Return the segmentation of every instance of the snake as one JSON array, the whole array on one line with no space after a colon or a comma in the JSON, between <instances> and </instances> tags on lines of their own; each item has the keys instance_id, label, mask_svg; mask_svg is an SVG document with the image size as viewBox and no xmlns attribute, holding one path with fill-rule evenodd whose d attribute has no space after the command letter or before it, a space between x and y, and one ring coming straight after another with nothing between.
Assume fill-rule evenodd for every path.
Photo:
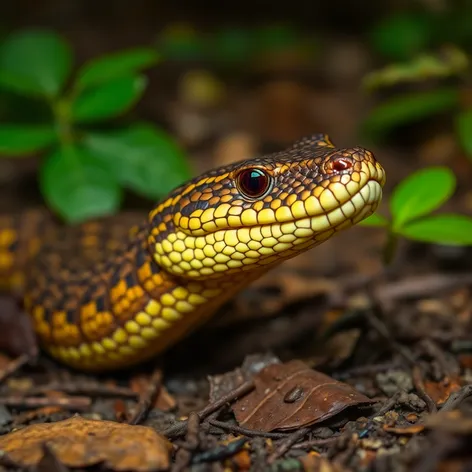
<instances>
[{"instance_id":1,"label":"snake","mask_svg":"<svg viewBox=\"0 0 472 472\"><path fill-rule=\"evenodd\" d=\"M371 151L361 147L336 147L326 134L313 134L300 139L284 150L236 162L210 170L177 187L142 216L133 213L71 225L62 224L47 212L28 210L0 215L0 288L20 298L23 309L29 315L41 348L61 363L86 372L99 372L131 367L164 352L206 322L229 300L263 274L282 263L324 242L339 232L355 225L375 212L381 200L386 177L384 170Z\"/></svg>"}]
</instances>

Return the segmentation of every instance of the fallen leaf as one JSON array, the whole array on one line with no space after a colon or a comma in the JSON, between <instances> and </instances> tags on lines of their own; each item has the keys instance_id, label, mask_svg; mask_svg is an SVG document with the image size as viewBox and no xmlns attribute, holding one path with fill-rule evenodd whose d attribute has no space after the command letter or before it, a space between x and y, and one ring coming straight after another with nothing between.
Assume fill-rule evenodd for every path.
<instances>
[{"instance_id":1,"label":"fallen leaf","mask_svg":"<svg viewBox=\"0 0 472 472\"><path fill-rule=\"evenodd\" d=\"M44 444L48 447L56 459L68 467L83 468L98 464L103 464L107 468L118 471L131 470L138 472L148 472L168 469L170 462L170 454L172 447L169 441L149 427L122 424L110 421L85 419L79 416L75 416L66 420L53 423L42 423L29 426L0 437L0 449L13 461L23 467L33 467L38 465L44 456Z\"/></svg>"},{"instance_id":2,"label":"fallen leaf","mask_svg":"<svg viewBox=\"0 0 472 472\"><path fill-rule=\"evenodd\" d=\"M416 424L418 425L411 425L403 427L395 427L384 425L383 428L384 431L399 435L413 435L417 434L421 432L425 429L424 425L420 424Z\"/></svg>"},{"instance_id":3,"label":"fallen leaf","mask_svg":"<svg viewBox=\"0 0 472 472\"><path fill-rule=\"evenodd\" d=\"M460 390L461 386L459 383L460 381L458 377L454 377L452 378L446 378L439 382L434 382L425 380L424 384L425 390L430 397L432 398L436 405L440 406L449 398L451 394L456 392Z\"/></svg>"},{"instance_id":4,"label":"fallen leaf","mask_svg":"<svg viewBox=\"0 0 472 472\"><path fill-rule=\"evenodd\" d=\"M406 415L405 419L411 423L415 423L417 422L419 418L417 414L413 413L410 413Z\"/></svg>"},{"instance_id":5,"label":"fallen leaf","mask_svg":"<svg viewBox=\"0 0 472 472\"><path fill-rule=\"evenodd\" d=\"M209 398L210 402L214 402L221 398L231 391L235 389L244 383L245 379L242 369L238 367L232 371L227 372L223 374L211 376L208 377L210 388Z\"/></svg>"},{"instance_id":6,"label":"fallen leaf","mask_svg":"<svg viewBox=\"0 0 472 472\"><path fill-rule=\"evenodd\" d=\"M172 395L171 396L163 384L161 385L157 396L154 402L153 407L161 410L167 412L174 409L176 405L176 401ZM130 382L130 386L133 391L137 393L139 397L145 396L147 391L149 388L150 379L148 375L139 374L132 377Z\"/></svg>"},{"instance_id":7,"label":"fallen leaf","mask_svg":"<svg viewBox=\"0 0 472 472\"><path fill-rule=\"evenodd\" d=\"M369 405L373 403L369 398L361 394L347 384L338 381L322 373L315 371L302 361L294 360L283 364L274 364L267 367L254 376L255 390L237 401L232 408L235 415L240 425L248 428L268 432L275 430L285 430L304 427L321 422L336 415L350 406Z\"/></svg>"},{"instance_id":8,"label":"fallen leaf","mask_svg":"<svg viewBox=\"0 0 472 472\"><path fill-rule=\"evenodd\" d=\"M217 401L237 388L245 382L251 380L253 376L269 365L276 364L280 364L280 360L277 357L270 353L265 353L263 354L253 354L246 356L242 365L233 370L220 375L209 376L210 392L209 398L211 403Z\"/></svg>"}]
</instances>

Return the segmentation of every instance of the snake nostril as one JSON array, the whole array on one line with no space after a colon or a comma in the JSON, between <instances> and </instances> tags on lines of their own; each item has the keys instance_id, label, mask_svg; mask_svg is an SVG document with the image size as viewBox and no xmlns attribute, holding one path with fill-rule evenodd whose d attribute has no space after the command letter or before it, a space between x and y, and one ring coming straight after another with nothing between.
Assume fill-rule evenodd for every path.
<instances>
[{"instance_id":1,"label":"snake nostril","mask_svg":"<svg viewBox=\"0 0 472 472\"><path fill-rule=\"evenodd\" d=\"M332 170L339 172L342 171L348 170L352 168L352 161L346 158L342 157L340 157L332 161Z\"/></svg>"}]
</instances>

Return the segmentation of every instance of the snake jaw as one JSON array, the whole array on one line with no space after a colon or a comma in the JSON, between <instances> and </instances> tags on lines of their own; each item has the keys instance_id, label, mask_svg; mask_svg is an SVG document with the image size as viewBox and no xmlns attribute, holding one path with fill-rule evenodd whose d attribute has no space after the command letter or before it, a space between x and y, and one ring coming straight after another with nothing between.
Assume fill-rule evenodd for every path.
<instances>
[{"instance_id":1,"label":"snake jaw","mask_svg":"<svg viewBox=\"0 0 472 472\"><path fill-rule=\"evenodd\" d=\"M286 155L277 154L261 159L252 160L212 172L203 187L204 177L190 184L173 207L174 216L171 225L159 225L166 230L152 239L155 261L168 272L180 277L191 279L207 279L234 276L243 272L264 270L323 242L338 232L354 225L374 212L380 202L386 173L370 152L361 148L341 149L330 148L310 150L296 148L297 155L289 160ZM267 170L274 180L270 192L262 198L248 201L241 195L231 179L244 168L257 167ZM218 190L221 196L217 199L214 195ZM210 198L203 198L205 194L214 196Z\"/></svg>"}]
</instances>

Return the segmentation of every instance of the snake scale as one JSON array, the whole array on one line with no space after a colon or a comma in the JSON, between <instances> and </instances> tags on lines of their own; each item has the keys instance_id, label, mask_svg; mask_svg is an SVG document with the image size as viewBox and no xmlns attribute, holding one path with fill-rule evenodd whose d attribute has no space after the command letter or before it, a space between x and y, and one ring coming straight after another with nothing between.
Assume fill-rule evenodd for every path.
<instances>
[{"instance_id":1,"label":"snake scale","mask_svg":"<svg viewBox=\"0 0 472 472\"><path fill-rule=\"evenodd\" d=\"M55 224L52 218L41 212L29 211L13 215L0 215L0 287L21 297L24 308L32 317L34 327L42 347L54 357L68 365L84 371L103 371L127 367L147 359L171 346L214 314L221 305L254 280L276 265L325 241L339 231L351 227L374 212L380 202L385 178L384 170L369 151L360 147L336 148L326 135L316 134L300 140L284 151L239 162L212 170L181 185L160 202L137 224L127 226L128 219L118 218L109 223L91 222L75 227L65 227Z\"/></svg>"}]
</instances>

